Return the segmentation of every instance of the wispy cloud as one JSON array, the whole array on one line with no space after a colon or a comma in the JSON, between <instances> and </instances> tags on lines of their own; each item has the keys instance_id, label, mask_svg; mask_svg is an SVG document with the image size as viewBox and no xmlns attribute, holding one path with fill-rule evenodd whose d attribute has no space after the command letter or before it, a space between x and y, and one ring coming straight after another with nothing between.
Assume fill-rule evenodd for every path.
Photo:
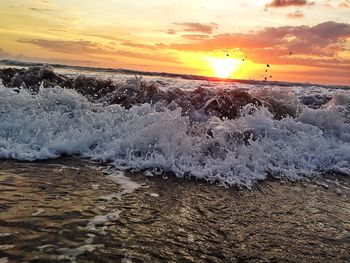
<instances>
[{"instance_id":1,"label":"wispy cloud","mask_svg":"<svg viewBox=\"0 0 350 263\"><path fill-rule=\"evenodd\" d=\"M349 0L345 0L341 2L341 4L340 2L338 6L342 8L350 8L350 1Z\"/></svg>"},{"instance_id":2,"label":"wispy cloud","mask_svg":"<svg viewBox=\"0 0 350 263\"><path fill-rule=\"evenodd\" d=\"M125 42L120 43L124 46L136 48L148 49L153 50L157 49L157 47L153 45L142 44L129 41L125 41Z\"/></svg>"},{"instance_id":3,"label":"wispy cloud","mask_svg":"<svg viewBox=\"0 0 350 263\"><path fill-rule=\"evenodd\" d=\"M167 32L169 34L176 34L177 33L176 30L172 29L168 29Z\"/></svg>"},{"instance_id":4,"label":"wispy cloud","mask_svg":"<svg viewBox=\"0 0 350 263\"><path fill-rule=\"evenodd\" d=\"M5 52L1 47L0 50L0 58L5 58L9 56L9 53Z\"/></svg>"},{"instance_id":5,"label":"wispy cloud","mask_svg":"<svg viewBox=\"0 0 350 263\"><path fill-rule=\"evenodd\" d=\"M266 7L278 8L280 7L297 6L301 6L312 5L315 3L305 0L273 0L273 1L267 4L266 3Z\"/></svg>"},{"instance_id":6,"label":"wispy cloud","mask_svg":"<svg viewBox=\"0 0 350 263\"><path fill-rule=\"evenodd\" d=\"M211 36L204 34L185 34L183 35L182 36L182 37L187 39L194 40L202 40L207 39Z\"/></svg>"},{"instance_id":7,"label":"wispy cloud","mask_svg":"<svg viewBox=\"0 0 350 263\"><path fill-rule=\"evenodd\" d=\"M219 27L218 26L216 23L211 23L207 24L201 23L186 22L182 23L173 23L176 25L181 27L183 31L192 32L197 32L201 33L210 34L215 30Z\"/></svg>"},{"instance_id":8,"label":"wispy cloud","mask_svg":"<svg viewBox=\"0 0 350 263\"><path fill-rule=\"evenodd\" d=\"M289 13L288 12L287 17L293 19L300 18L304 17L303 13L299 10L298 10L293 13Z\"/></svg>"},{"instance_id":9,"label":"wispy cloud","mask_svg":"<svg viewBox=\"0 0 350 263\"><path fill-rule=\"evenodd\" d=\"M18 39L17 41L21 43L32 44L53 52L59 53L72 54L83 54L87 56L121 56L154 61L171 62L177 63L176 59L170 56L164 56L160 54L150 54L132 51L124 50L117 49L113 47L90 41L84 40L75 40L71 41L63 40L57 40L35 39Z\"/></svg>"},{"instance_id":10,"label":"wispy cloud","mask_svg":"<svg viewBox=\"0 0 350 263\"><path fill-rule=\"evenodd\" d=\"M321 5L321 6L326 7L330 9L334 9L345 8L350 8L350 0L325 0Z\"/></svg>"},{"instance_id":11,"label":"wispy cloud","mask_svg":"<svg viewBox=\"0 0 350 263\"><path fill-rule=\"evenodd\" d=\"M84 33L85 36L90 36L99 38L107 40L118 41L126 41L126 39L124 38L117 37L109 35L103 34L88 34Z\"/></svg>"},{"instance_id":12,"label":"wispy cloud","mask_svg":"<svg viewBox=\"0 0 350 263\"><path fill-rule=\"evenodd\" d=\"M54 9L46 8L29 7L28 9L32 11L38 12L40 13L45 12L49 12L54 11Z\"/></svg>"},{"instance_id":13,"label":"wispy cloud","mask_svg":"<svg viewBox=\"0 0 350 263\"><path fill-rule=\"evenodd\" d=\"M88 54L102 53L107 52L108 49L102 45L94 42L83 40L70 41L60 40L35 39L18 39L17 41L21 43L32 44L46 49L50 51L61 53L78 53L76 52Z\"/></svg>"},{"instance_id":14,"label":"wispy cloud","mask_svg":"<svg viewBox=\"0 0 350 263\"><path fill-rule=\"evenodd\" d=\"M25 61L36 62L51 63L55 63L73 65L94 65L98 64L98 62L91 60L70 59L66 58L59 58L55 57L47 58L41 58L33 56L27 56L22 53L18 54L9 53L0 48L0 58L2 58Z\"/></svg>"}]
</instances>

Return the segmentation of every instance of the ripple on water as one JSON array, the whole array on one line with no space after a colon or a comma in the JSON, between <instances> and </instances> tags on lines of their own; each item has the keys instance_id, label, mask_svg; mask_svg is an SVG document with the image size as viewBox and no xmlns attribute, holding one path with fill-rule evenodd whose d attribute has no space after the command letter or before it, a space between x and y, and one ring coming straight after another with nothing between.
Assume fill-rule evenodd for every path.
<instances>
[{"instance_id":1,"label":"ripple on water","mask_svg":"<svg viewBox=\"0 0 350 263\"><path fill-rule=\"evenodd\" d=\"M112 175L104 168L92 169L92 163L77 159L68 158L40 163L1 162L0 182L1 188L0 207L7 207L0 213L0 259L12 261L50 261L65 260L83 262L99 261L136 262L184 262L287 261L321 261L344 262L349 258L350 244L349 206L350 194L350 182L348 177L339 177L337 181L325 178L316 183L283 183L269 181L250 191L239 191L207 184L203 182L177 179L170 176L166 179L157 176L151 177L121 172ZM113 194L118 194L119 198L108 199L100 198ZM341 189L342 195L336 194L336 189ZM98 184L98 188L91 186Z\"/></svg>"}]
</instances>

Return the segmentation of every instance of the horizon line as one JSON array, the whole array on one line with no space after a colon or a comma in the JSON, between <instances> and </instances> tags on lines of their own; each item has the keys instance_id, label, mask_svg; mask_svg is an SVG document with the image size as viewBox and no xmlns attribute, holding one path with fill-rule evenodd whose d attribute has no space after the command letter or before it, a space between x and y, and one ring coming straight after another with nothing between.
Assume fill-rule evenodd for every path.
<instances>
[{"instance_id":1,"label":"horizon line","mask_svg":"<svg viewBox=\"0 0 350 263\"><path fill-rule=\"evenodd\" d=\"M1 59L0 64L11 66L33 67L49 65L55 68L69 68L81 70L112 72L124 74L129 75L134 75L155 76L173 78L180 78L188 80L199 80L215 82L226 82L252 84L289 86L293 85L300 86L304 85L322 87L345 88L349 88L350 90L350 85L325 84L306 82L295 82L279 81L248 79L221 78L217 77L212 77L201 75L188 74L153 71L145 71L126 68L117 68L105 67L87 66L71 65L56 63L43 62L31 61L27 61L8 59Z\"/></svg>"}]
</instances>

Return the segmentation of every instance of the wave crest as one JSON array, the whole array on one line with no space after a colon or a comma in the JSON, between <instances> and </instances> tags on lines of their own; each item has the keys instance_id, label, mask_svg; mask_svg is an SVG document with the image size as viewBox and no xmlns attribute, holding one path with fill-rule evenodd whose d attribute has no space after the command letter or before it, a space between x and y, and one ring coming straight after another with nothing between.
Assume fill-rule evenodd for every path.
<instances>
[{"instance_id":1,"label":"wave crest","mask_svg":"<svg viewBox=\"0 0 350 263\"><path fill-rule=\"evenodd\" d=\"M348 110L349 92L334 93L331 100L316 109L305 105L291 89L287 92L278 88L242 89L196 88L191 90L177 89L162 89L151 82L135 78L122 83L115 83L108 93L93 97L94 92L87 92L92 88L77 89L68 89L57 86L46 88L42 83L37 90L28 88L10 89L0 84L0 158L13 158L23 160L33 160L59 157L64 154L81 156L103 161L110 161L117 167L175 173L178 177L191 176L226 185L235 185L247 187L270 176L277 178L294 180L315 175L317 172L336 171L350 175L350 121Z\"/></svg>"}]
</instances>

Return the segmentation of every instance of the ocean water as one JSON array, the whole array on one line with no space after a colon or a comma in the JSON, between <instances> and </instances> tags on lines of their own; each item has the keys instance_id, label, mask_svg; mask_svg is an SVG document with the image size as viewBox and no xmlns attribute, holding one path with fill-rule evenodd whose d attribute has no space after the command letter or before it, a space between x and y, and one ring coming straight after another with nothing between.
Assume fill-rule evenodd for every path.
<instances>
[{"instance_id":1,"label":"ocean water","mask_svg":"<svg viewBox=\"0 0 350 263\"><path fill-rule=\"evenodd\" d=\"M170 172L179 177L190 177L229 186L249 187L270 177L282 180L297 180L311 178L326 172L336 172L350 176L350 89L343 87L332 87L306 84L302 85L262 82L221 82L205 80L187 80L179 78L153 77L140 78L127 75L88 71L88 77L77 77L82 73L67 69L54 70L43 66L35 71L28 70L17 73L0 82L0 158L32 161L59 157L63 155L74 155L109 163L117 169L141 170L148 176ZM107 84L106 78L112 79Z\"/></svg>"}]
</instances>

